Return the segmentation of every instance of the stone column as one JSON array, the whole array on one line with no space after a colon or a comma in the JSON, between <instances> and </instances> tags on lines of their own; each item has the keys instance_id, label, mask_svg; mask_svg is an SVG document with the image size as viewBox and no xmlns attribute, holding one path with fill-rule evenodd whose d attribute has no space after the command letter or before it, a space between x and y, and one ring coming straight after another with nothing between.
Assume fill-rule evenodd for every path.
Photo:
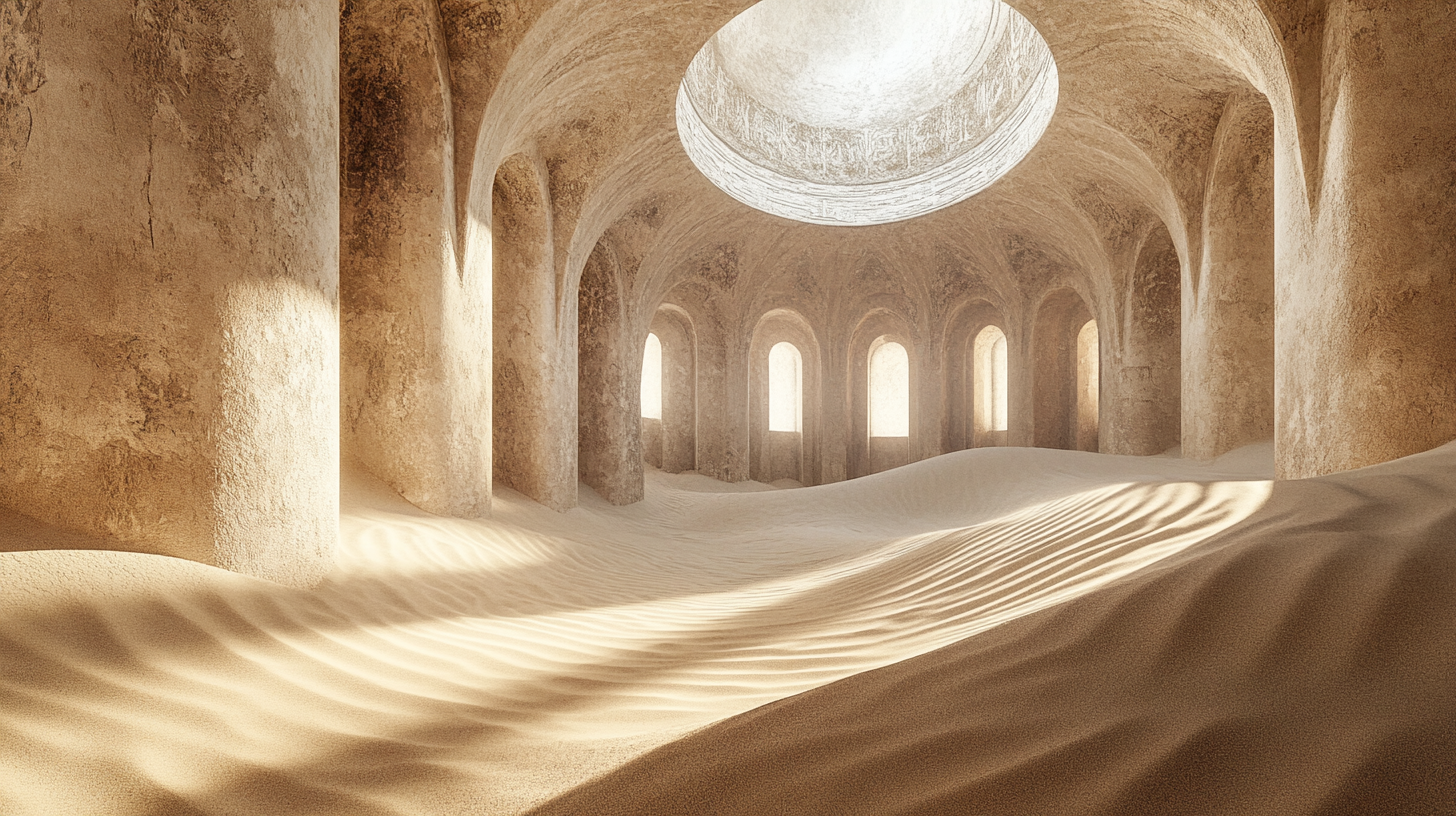
<instances>
[{"instance_id":1,"label":"stone column","mask_svg":"<svg viewBox=\"0 0 1456 816\"><path fill-rule=\"evenodd\" d=\"M552 223L543 169L538 158L520 152L508 158L496 172L492 196L491 226L494 273L492 288L492 419L494 480L560 512L577 505L577 300L574 296L558 304L558 283L552 259Z\"/></svg>"},{"instance_id":2,"label":"stone column","mask_svg":"<svg viewBox=\"0 0 1456 816\"><path fill-rule=\"evenodd\" d=\"M843 481L848 478L848 453L850 420L848 407L849 367L847 356L847 343L837 344L830 342L824 350L820 415L822 419L818 479L819 483L826 484Z\"/></svg>"},{"instance_id":3,"label":"stone column","mask_svg":"<svg viewBox=\"0 0 1456 816\"><path fill-rule=\"evenodd\" d=\"M338 529L338 6L327 0L221 0L200 6L97 0L85 3L26 3L0 36L8 65L0 103L0 369L7 393L0 403L0 504L56 526L113 537L132 550L184 557L291 584L312 584L329 568Z\"/></svg>"},{"instance_id":4,"label":"stone column","mask_svg":"<svg viewBox=\"0 0 1456 816\"><path fill-rule=\"evenodd\" d=\"M1144 456L1160 454L1180 444L1181 408L1181 263L1167 228L1158 222L1139 248L1119 312L1124 316L1120 332L1113 333L1106 324L1098 326L1102 348L1100 373L1103 413L1099 446L1103 453ZM1070 328L1074 339L1081 326Z\"/></svg>"},{"instance_id":5,"label":"stone column","mask_svg":"<svg viewBox=\"0 0 1456 816\"><path fill-rule=\"evenodd\" d=\"M1201 263L1191 264L1183 283L1183 336L1182 447L1185 458L1208 460L1249 443L1272 439L1274 432L1274 304L1273 117L1264 96L1248 91L1231 95L1214 139L1205 204Z\"/></svg>"},{"instance_id":6,"label":"stone column","mask_svg":"<svg viewBox=\"0 0 1456 816\"><path fill-rule=\"evenodd\" d=\"M1456 438L1456 170L1456 85L1450 78L1456 59L1456 7L1445 0L1343 0L1329 4L1322 47L1320 85L1323 108L1317 121L1309 116L1297 126L1321 128L1322 156L1300 156L1292 128L1281 128L1281 166L1277 189L1276 357L1277 469L1282 478L1300 478L1365 466L1426 450Z\"/></svg>"},{"instance_id":7,"label":"stone column","mask_svg":"<svg viewBox=\"0 0 1456 816\"><path fill-rule=\"evenodd\" d=\"M736 482L748 479L747 439L748 385L748 346L730 335L721 322L705 310L705 318L695 323L698 334L698 385L697 468L699 473L725 481Z\"/></svg>"},{"instance_id":8,"label":"stone column","mask_svg":"<svg viewBox=\"0 0 1456 816\"><path fill-rule=\"evenodd\" d=\"M343 450L415 504L431 512L463 516L486 515L490 505L490 275L477 272L462 280L456 261L449 67L437 4L431 0L348 0L342 12L342 194L341 270L343 402Z\"/></svg>"},{"instance_id":9,"label":"stone column","mask_svg":"<svg viewBox=\"0 0 1456 816\"><path fill-rule=\"evenodd\" d=\"M640 383L642 355L637 343L627 341L635 335L626 324L616 263L609 252L599 243L585 265L579 287L578 332L578 463L580 478L611 504L624 505L640 501L644 496L644 476L641 431Z\"/></svg>"}]
</instances>

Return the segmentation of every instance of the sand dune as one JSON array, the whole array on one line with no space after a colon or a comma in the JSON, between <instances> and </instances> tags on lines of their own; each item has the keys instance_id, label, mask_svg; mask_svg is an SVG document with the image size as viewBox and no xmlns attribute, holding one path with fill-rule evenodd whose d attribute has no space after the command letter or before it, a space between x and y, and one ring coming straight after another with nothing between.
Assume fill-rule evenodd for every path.
<instances>
[{"instance_id":1,"label":"sand dune","mask_svg":"<svg viewBox=\"0 0 1456 816\"><path fill-rule=\"evenodd\" d=\"M540 814L1445 814L1456 813L1456 445L1432 453L1340 476L1277 484L1267 505L1244 523L1128 580L920 657L853 677L728 720L663 748L534 812Z\"/></svg>"},{"instance_id":2,"label":"sand dune","mask_svg":"<svg viewBox=\"0 0 1456 816\"><path fill-rule=\"evenodd\" d=\"M647 502L619 509L596 500L561 516L503 491L492 521L449 520L422 513L364 474L347 473L342 553L326 585L294 591L184 561L118 552L32 551L11 539L0 568L0 814L288 813L292 814L613 813L1176 812L1152 801L1204 802L1189 812L1318 812L1319 802L1359 801L1360 774L1379 776L1378 762L1424 744L1401 728L1452 724L1430 689L1452 687L1451 621L1449 557L1456 451L1447 450L1335 479L1271 485L1267 448L1243 451L1212 465L1034 450L982 450L956 454L850 483L793 491L653 473ZM1231 786L1253 803L1277 790L1294 809L1208 808L1212 793Z\"/></svg>"}]
</instances>

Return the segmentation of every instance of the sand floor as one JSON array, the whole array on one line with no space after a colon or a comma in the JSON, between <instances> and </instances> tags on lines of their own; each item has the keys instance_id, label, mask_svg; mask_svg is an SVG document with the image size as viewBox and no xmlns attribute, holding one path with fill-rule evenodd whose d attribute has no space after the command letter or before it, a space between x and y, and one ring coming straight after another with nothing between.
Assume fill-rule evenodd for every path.
<instances>
[{"instance_id":1,"label":"sand floor","mask_svg":"<svg viewBox=\"0 0 1456 816\"><path fill-rule=\"evenodd\" d=\"M785 490L650 473L647 502L614 509L584 490L583 507L559 515L502 490L492 520L454 520L424 514L366 475L347 471L338 567L320 589L297 591L175 559L116 552L30 549L78 543L7 518L0 521L0 656L0 814L76 814L951 813L1456 813L1456 446L1334 478L1273 484L1268 446L1256 445L1209 464L1025 449L971 450L837 486Z\"/></svg>"}]
</instances>

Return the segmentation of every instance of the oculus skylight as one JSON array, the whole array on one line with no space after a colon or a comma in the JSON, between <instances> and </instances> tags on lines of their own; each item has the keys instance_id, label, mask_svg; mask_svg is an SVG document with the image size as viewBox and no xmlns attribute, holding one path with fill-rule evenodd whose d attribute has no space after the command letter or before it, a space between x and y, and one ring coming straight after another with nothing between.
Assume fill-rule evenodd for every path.
<instances>
[{"instance_id":1,"label":"oculus skylight","mask_svg":"<svg viewBox=\"0 0 1456 816\"><path fill-rule=\"evenodd\" d=\"M799 221L829 225L872 225L904 220L955 204L990 186L1025 157L1045 131L1055 109L1058 90L1057 70L1048 45L1028 20L999 0L764 0L738 16L711 38L691 63L678 91L677 114L678 133L691 160L711 181L734 198L759 210Z\"/></svg>"}]
</instances>

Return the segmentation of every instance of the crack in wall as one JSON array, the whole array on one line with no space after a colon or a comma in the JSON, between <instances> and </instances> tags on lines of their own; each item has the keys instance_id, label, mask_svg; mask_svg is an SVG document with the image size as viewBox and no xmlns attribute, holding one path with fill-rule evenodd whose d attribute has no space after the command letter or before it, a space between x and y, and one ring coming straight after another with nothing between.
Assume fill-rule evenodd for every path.
<instances>
[{"instance_id":1,"label":"crack in wall","mask_svg":"<svg viewBox=\"0 0 1456 816\"><path fill-rule=\"evenodd\" d=\"M155 250L154 217L153 203L150 195L150 191L154 169L154 143L155 139L154 132L148 132L148 162L147 175L143 185L143 191L146 199L148 212L148 227L149 243L152 249Z\"/></svg>"}]
</instances>

